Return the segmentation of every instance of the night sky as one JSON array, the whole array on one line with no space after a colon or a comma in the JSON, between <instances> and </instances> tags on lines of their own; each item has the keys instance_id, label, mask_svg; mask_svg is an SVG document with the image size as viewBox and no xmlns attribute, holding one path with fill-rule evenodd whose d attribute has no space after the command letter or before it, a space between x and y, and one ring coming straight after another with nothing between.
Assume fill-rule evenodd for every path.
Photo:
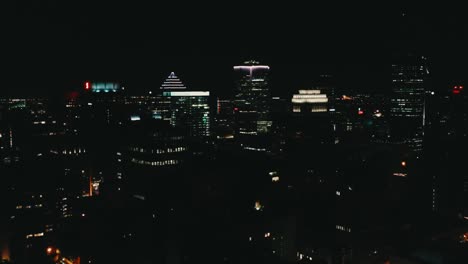
<instances>
[{"instance_id":1,"label":"night sky","mask_svg":"<svg viewBox=\"0 0 468 264\"><path fill-rule=\"evenodd\" d=\"M209 90L218 95L228 95L233 88L232 66L250 58L256 59L272 67L272 84L274 95L285 95L313 84L315 77L322 73L334 73L341 88L383 91L388 90L389 79L387 74L390 56L393 51L406 50L418 52L429 57L435 91L448 82L464 80L468 55L466 50L468 37L467 23L461 6L417 6L399 5L393 1L387 5L362 5L344 6L337 3L326 5L280 2L282 4L223 1L215 5L207 3L190 4L172 1L163 4L150 1L128 4L96 4L91 1L16 1L16 5L3 9L5 20L2 24L2 85L0 96L46 96L80 88L84 80L117 80L136 93L158 87L171 71L175 71L191 89Z\"/></svg>"}]
</instances>

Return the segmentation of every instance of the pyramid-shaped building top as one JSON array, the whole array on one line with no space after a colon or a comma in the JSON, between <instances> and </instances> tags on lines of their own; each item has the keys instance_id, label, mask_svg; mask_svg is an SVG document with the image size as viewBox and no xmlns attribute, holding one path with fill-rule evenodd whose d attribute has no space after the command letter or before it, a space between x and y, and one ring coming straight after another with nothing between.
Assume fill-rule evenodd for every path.
<instances>
[{"instance_id":1,"label":"pyramid-shaped building top","mask_svg":"<svg viewBox=\"0 0 468 264\"><path fill-rule=\"evenodd\" d=\"M186 89L185 85L182 83L180 79L176 76L174 72L171 72L169 76L167 78L163 83L160 88L160 89L167 90L175 90Z\"/></svg>"}]
</instances>

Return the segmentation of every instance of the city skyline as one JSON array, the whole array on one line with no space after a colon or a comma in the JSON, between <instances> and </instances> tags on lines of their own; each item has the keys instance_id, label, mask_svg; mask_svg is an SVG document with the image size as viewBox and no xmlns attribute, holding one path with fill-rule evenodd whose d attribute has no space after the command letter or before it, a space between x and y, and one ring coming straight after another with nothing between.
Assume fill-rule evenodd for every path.
<instances>
[{"instance_id":1,"label":"city skyline","mask_svg":"<svg viewBox=\"0 0 468 264\"><path fill-rule=\"evenodd\" d=\"M352 6L346 11L320 5L310 12L296 7L286 8L283 12L296 15L287 19L275 20L280 8L274 5L266 12L261 12L262 5L252 5L252 10L257 16L247 23L231 14L204 10L204 5L192 9L188 6L175 5L184 19L174 20L167 14L151 15L153 8L144 10L136 6L101 5L84 2L75 6L51 1L47 4L17 3L6 16L4 39L4 88L0 91L0 95L10 95L45 94L49 91L60 93L77 87L84 80L127 82L135 91L143 91L146 86L156 85L171 71L180 72L191 86L221 94L230 89L216 87L198 76L209 74L225 87L232 86L230 67L251 59L270 65L276 77L272 81L273 91L293 93L295 89L306 88L316 75L333 71L339 80L354 88L365 86L369 90L385 90L369 83L382 82L393 52L407 49L427 57L432 70L435 86L454 79L458 82L464 82L468 55L464 47L467 40L466 23L456 7L404 5L370 6L371 11L358 5ZM291 84L289 77L295 74L302 76L301 80ZM259 26L258 30L244 30L248 24ZM98 16L102 13L109 14L110 21L105 21ZM161 4L160 8L171 8L170 4ZM222 31L217 30L217 25L224 27Z\"/></svg>"},{"instance_id":2,"label":"city skyline","mask_svg":"<svg viewBox=\"0 0 468 264\"><path fill-rule=\"evenodd\" d=\"M104 264L108 263L221 264L461 264L468 258L468 177L466 173L468 136L468 24L462 6L438 4L392 3L361 4L270 2L183 3L176 1L153 3L109 3L86 0L76 2L22 0L7 6L2 26L0 102L0 264Z\"/></svg>"}]
</instances>

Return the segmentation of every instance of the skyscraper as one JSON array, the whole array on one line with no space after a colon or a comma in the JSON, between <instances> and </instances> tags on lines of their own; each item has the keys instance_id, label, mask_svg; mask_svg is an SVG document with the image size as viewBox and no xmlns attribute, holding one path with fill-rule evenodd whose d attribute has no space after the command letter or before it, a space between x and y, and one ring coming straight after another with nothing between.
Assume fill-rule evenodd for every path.
<instances>
[{"instance_id":1,"label":"skyscraper","mask_svg":"<svg viewBox=\"0 0 468 264\"><path fill-rule=\"evenodd\" d=\"M164 92L162 96L170 98L171 106L171 124L177 127L181 127L186 129L190 137L205 137L210 136L210 110L208 102L210 93L207 91L173 91L169 92Z\"/></svg>"},{"instance_id":2,"label":"skyscraper","mask_svg":"<svg viewBox=\"0 0 468 264\"><path fill-rule=\"evenodd\" d=\"M233 138L233 117L234 111L231 100L217 98L216 114L215 119L216 124L215 125L215 131L217 139L226 139Z\"/></svg>"},{"instance_id":3,"label":"skyscraper","mask_svg":"<svg viewBox=\"0 0 468 264\"><path fill-rule=\"evenodd\" d=\"M408 148L409 152L419 156L423 148L423 131L425 119L425 89L427 85L427 77L429 73L426 64L426 57L411 55L407 55L397 59L392 66L392 93L390 106L391 128L391 133L393 141L404 145Z\"/></svg>"},{"instance_id":4,"label":"skyscraper","mask_svg":"<svg viewBox=\"0 0 468 264\"><path fill-rule=\"evenodd\" d=\"M293 105L293 113L304 112L327 112L328 108L327 103L328 103L328 99L326 94L321 94L321 90L299 90L299 94L294 94L291 101Z\"/></svg>"},{"instance_id":5,"label":"skyscraper","mask_svg":"<svg viewBox=\"0 0 468 264\"><path fill-rule=\"evenodd\" d=\"M173 71L161 85L160 88L161 93L158 93L156 96L157 101L156 105L156 109L154 109L155 113L162 119L167 121L171 121L171 102L170 97L165 96L161 96L162 93L174 90L185 90L186 86L182 82L176 75Z\"/></svg>"},{"instance_id":6,"label":"skyscraper","mask_svg":"<svg viewBox=\"0 0 468 264\"><path fill-rule=\"evenodd\" d=\"M154 109L152 109L153 114L153 118L167 121L174 127L178 127L184 129L189 137L196 138L211 136L209 97L209 91L188 91L186 87L175 73L171 72L170 74L160 86L160 92L154 95L155 103Z\"/></svg>"},{"instance_id":7,"label":"skyscraper","mask_svg":"<svg viewBox=\"0 0 468 264\"><path fill-rule=\"evenodd\" d=\"M234 103L238 113L238 134L256 135L264 133L268 133L272 123L270 115L270 102L271 98L270 93L270 88L268 84L268 75L270 67L265 65L261 65L256 61L246 61L242 66L234 66L234 70L238 73Z\"/></svg>"},{"instance_id":8,"label":"skyscraper","mask_svg":"<svg viewBox=\"0 0 468 264\"><path fill-rule=\"evenodd\" d=\"M464 217L468 215L468 178L465 172L465 168L468 158L464 153L468 137L468 96L464 91L464 85L455 84L445 91L428 93L426 99L428 103L427 122L425 137L427 147L424 148L425 166L425 174L432 179L432 184L430 192L432 200L431 205L432 211L436 212L442 215L452 216L462 214Z\"/></svg>"},{"instance_id":9,"label":"skyscraper","mask_svg":"<svg viewBox=\"0 0 468 264\"><path fill-rule=\"evenodd\" d=\"M236 136L241 145L245 149L266 151L267 147L265 145L267 142L260 143L261 139L265 139L271 130L272 122L270 110L270 104L271 100L270 89L268 81L268 76L270 67L265 65L261 65L256 61L247 61L242 65L238 66L234 66L234 70L237 74L235 95L233 100L235 116Z\"/></svg>"}]
</instances>

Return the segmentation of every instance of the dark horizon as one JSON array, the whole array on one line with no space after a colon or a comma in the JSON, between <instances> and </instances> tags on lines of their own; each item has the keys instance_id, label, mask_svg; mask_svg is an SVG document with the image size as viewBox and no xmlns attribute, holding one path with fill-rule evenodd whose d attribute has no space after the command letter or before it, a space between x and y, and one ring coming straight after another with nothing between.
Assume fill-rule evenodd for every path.
<instances>
[{"instance_id":1,"label":"dark horizon","mask_svg":"<svg viewBox=\"0 0 468 264\"><path fill-rule=\"evenodd\" d=\"M460 9L428 6L395 5L379 7L354 5L337 10L329 6L317 6L312 10L300 5L294 7L264 6L252 3L246 19L235 15L246 10L239 6L229 6L229 11L217 7L211 11L208 5L189 6L174 4L161 4L155 7L134 5L99 5L84 1L77 4L64 4L54 0L41 4L24 1L14 6L6 17L2 65L5 70L0 96L42 96L74 90L85 80L110 80L119 81L133 87L136 93L147 91L149 87L156 88L171 71L177 71L193 90L208 90L223 95L230 92L234 84L230 80L233 66L249 59L254 59L271 66L276 73L272 81L273 91L279 95L290 94L301 87L313 85L314 76L324 73L334 72L339 83L364 90L386 92L388 88L375 87L372 83L390 81L382 78L389 69L393 51L412 51L428 57L435 87L452 80L465 83L463 75L468 69L466 65L468 58L465 48L468 34Z\"/></svg>"}]
</instances>

